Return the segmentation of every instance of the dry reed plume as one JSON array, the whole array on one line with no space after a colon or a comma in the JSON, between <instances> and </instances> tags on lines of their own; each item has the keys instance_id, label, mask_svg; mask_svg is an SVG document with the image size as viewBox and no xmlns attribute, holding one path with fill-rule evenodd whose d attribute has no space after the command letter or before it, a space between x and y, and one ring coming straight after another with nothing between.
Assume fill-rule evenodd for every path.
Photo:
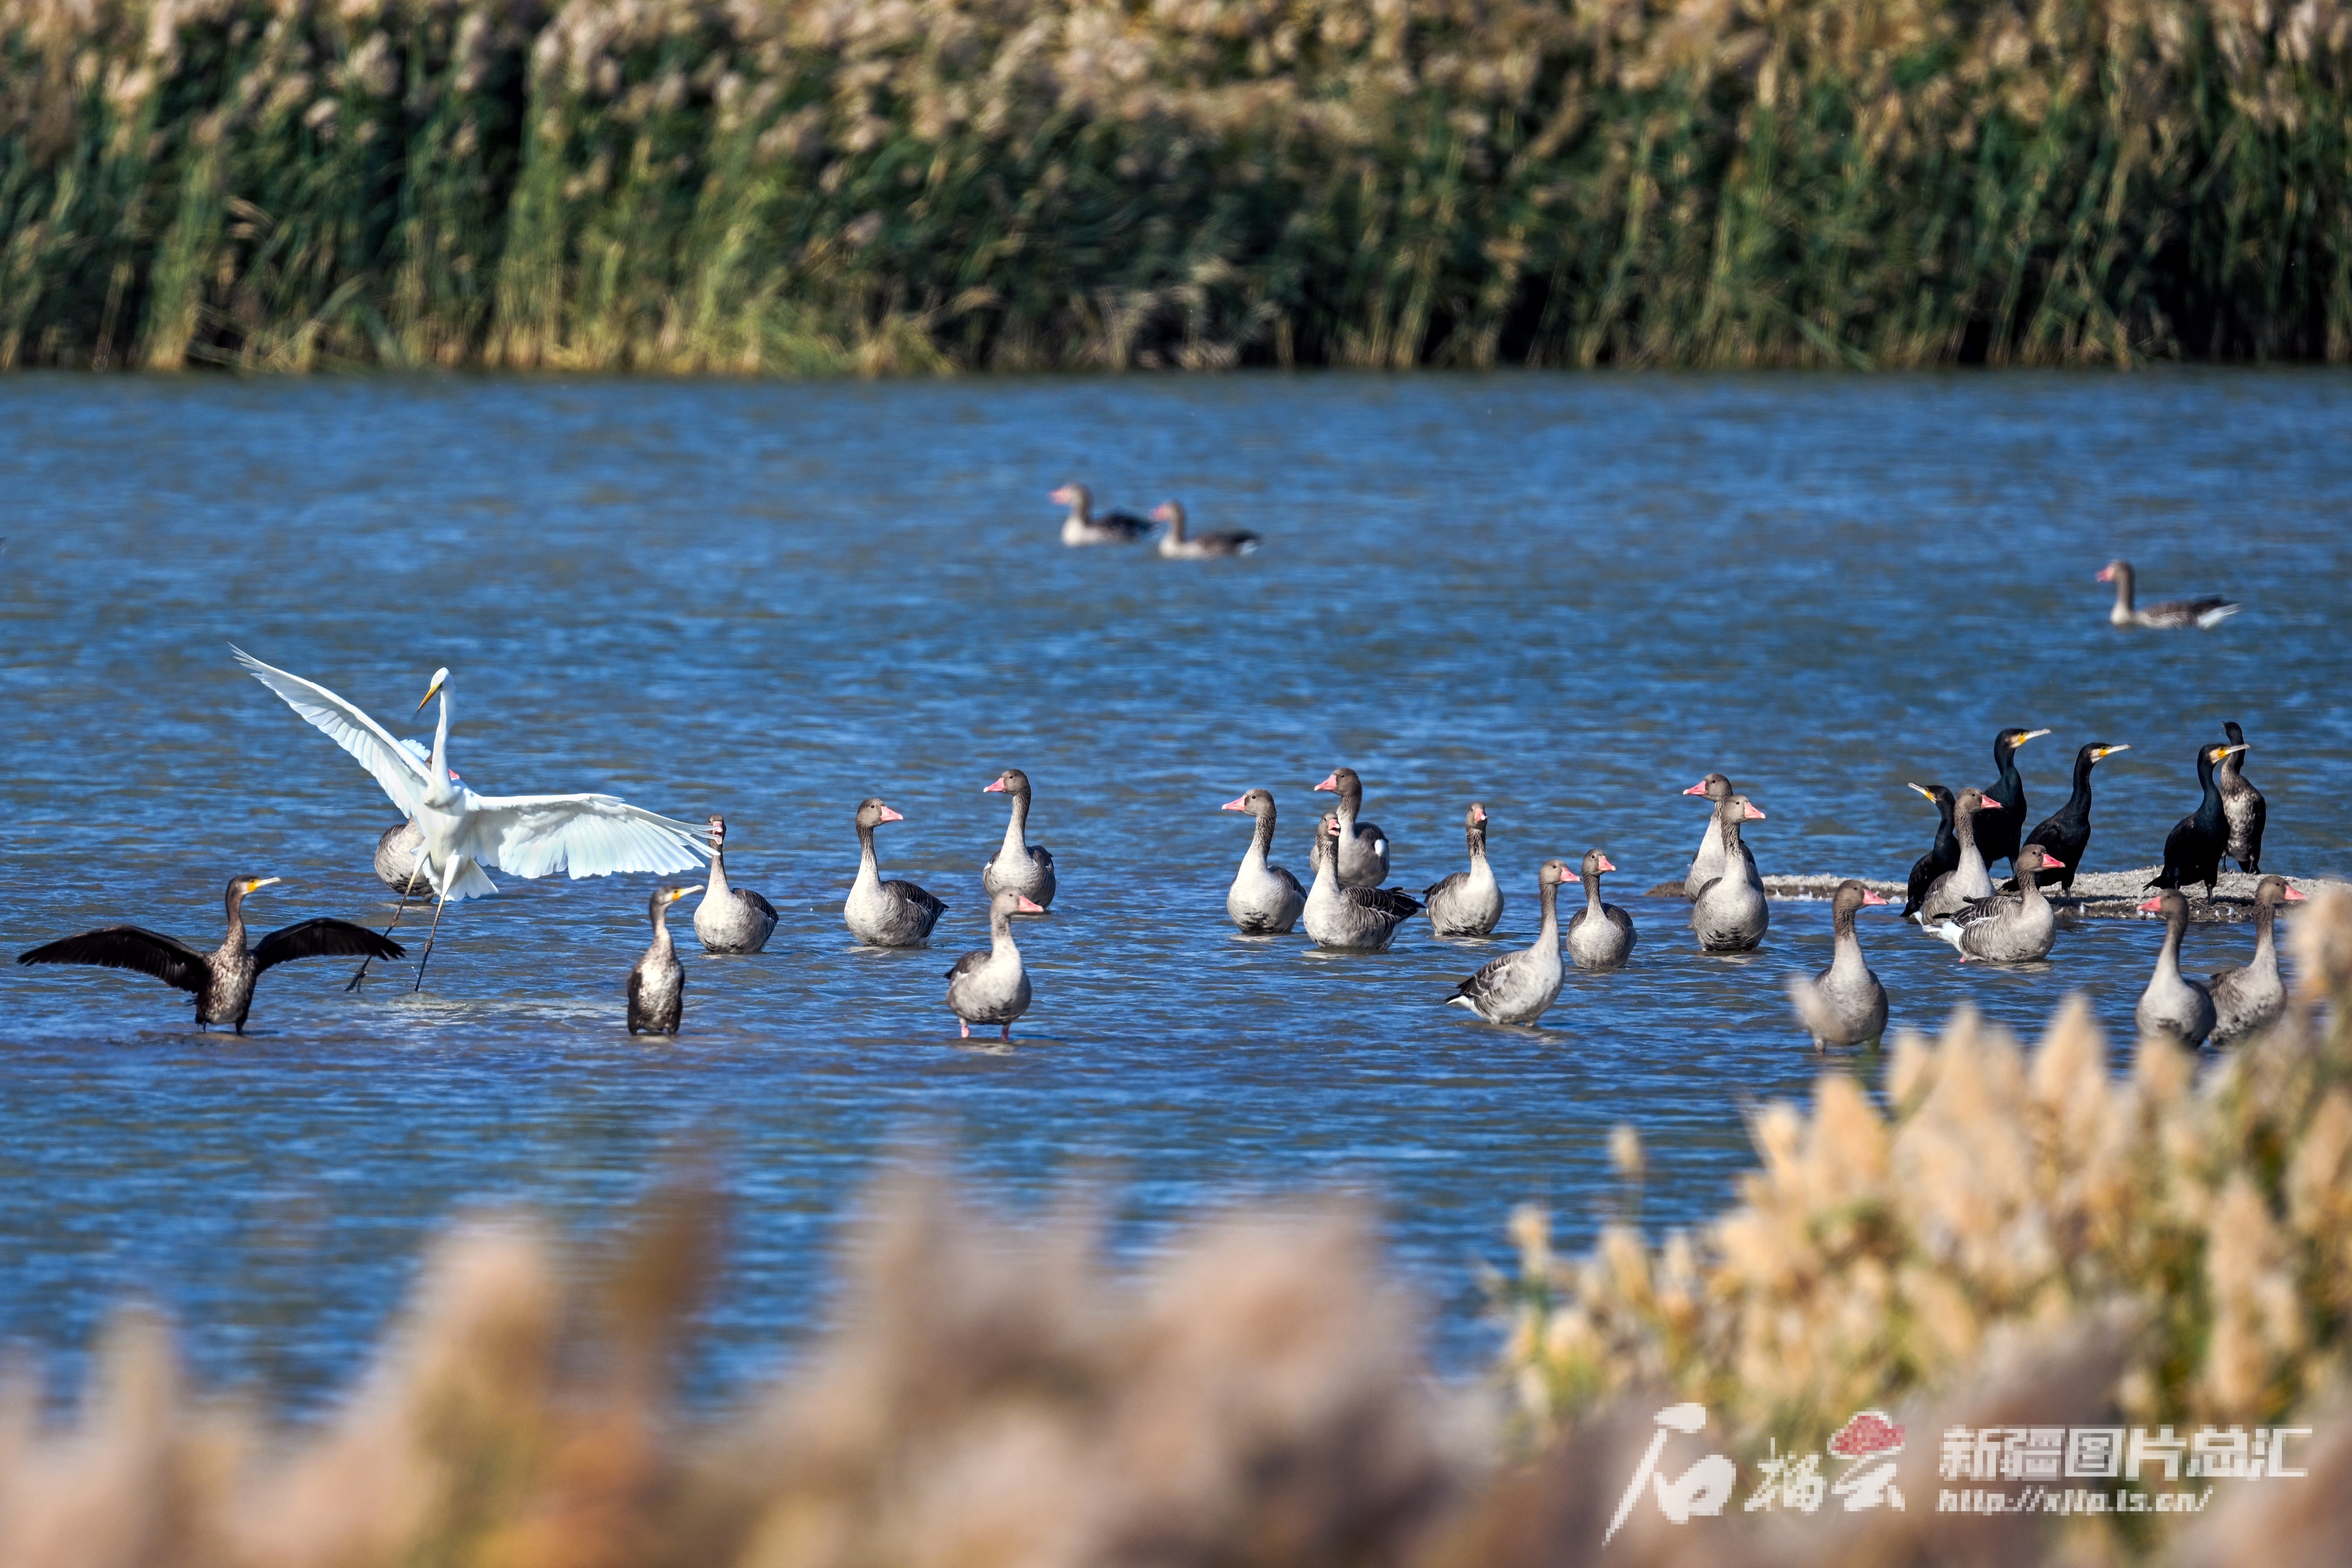
<instances>
[{"instance_id":1,"label":"dry reed plume","mask_svg":"<svg viewBox=\"0 0 2352 1568\"><path fill-rule=\"evenodd\" d=\"M0 364L488 365L772 372L1270 362L1366 365L2117 363L2149 356L2352 359L2352 11L2343 0L0 0Z\"/></svg>"},{"instance_id":2,"label":"dry reed plume","mask_svg":"<svg viewBox=\"0 0 2352 1568\"><path fill-rule=\"evenodd\" d=\"M1636 1568L1797 1568L1801 1564L2339 1564L2352 1557L2352 1422L2339 1417L2352 1265L2352 894L2325 894L2292 929L2302 989L2285 1025L2197 1078L2186 1058L2149 1044L2117 1081L2082 1009L2070 1005L2032 1057L1975 1020L1898 1047L1889 1114L1831 1075L1810 1116L1776 1109L1757 1121L1763 1167L1714 1227L1654 1252L1625 1230L1576 1265L1551 1257L1537 1216L1517 1225L1525 1257L1501 1383L1517 1395L1523 1447L1505 1441L1497 1406L1442 1391L1420 1360L1413 1306L1381 1270L1367 1214L1328 1204L1205 1220L1139 1271L1108 1270L1083 1219L1015 1228L956 1202L936 1179L895 1184L863 1228L840 1322L779 1385L732 1416L689 1418L674 1402L669 1375L719 1249L711 1202L685 1191L655 1200L621 1259L582 1286L529 1228L477 1224L446 1242L376 1371L322 1427L289 1436L183 1386L162 1329L135 1316L118 1325L75 1422L44 1427L26 1386L0 1397L0 1568L389 1568L423 1563L546 1568L1526 1568L1598 1562ZM1947 1427L2100 1422L2305 1425L2308 1479L2236 1483L2204 1515L2085 1522L1936 1512L1933 1436ZM1600 1543L1661 1406L1703 1399L1715 1421L1700 1440L1756 1458L1768 1440L1802 1451L1862 1406L1886 1406L1913 1431L1906 1510L1667 1521L1645 1507L1604 1552ZM1636 1178L1641 1151L1625 1137L1615 1152Z\"/></svg>"}]
</instances>

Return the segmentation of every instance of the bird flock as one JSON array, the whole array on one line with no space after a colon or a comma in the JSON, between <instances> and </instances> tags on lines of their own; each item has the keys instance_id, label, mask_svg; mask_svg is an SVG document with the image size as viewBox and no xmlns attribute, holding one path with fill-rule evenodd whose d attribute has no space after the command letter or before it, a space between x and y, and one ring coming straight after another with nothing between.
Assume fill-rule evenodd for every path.
<instances>
[{"instance_id":1,"label":"bird flock","mask_svg":"<svg viewBox=\"0 0 2352 1568\"><path fill-rule=\"evenodd\" d=\"M404 819L378 839L373 870L403 903L384 933L337 919L307 919L247 944L244 901L279 878L239 876L226 885L225 941L211 954L133 925L110 925L25 952L19 963L91 965L142 972L194 995L198 1026L243 1030L259 977L278 963L320 956L358 956L355 988L374 962L407 956L391 936L413 894L433 900L432 922L414 981L420 989L446 904L496 892L490 869L523 878L709 871L703 883L656 887L647 901L652 943L628 974L626 1022L631 1034L676 1035L683 1022L686 976L667 922L672 905L698 892L693 931L708 953L759 954L780 919L767 898L728 879L724 818L695 826L599 793L480 796L450 764L450 672L436 671L415 711L440 700L432 744L399 739L347 698L231 647L238 664L366 768ZM2012 965L2047 958L2060 929L2046 887L2070 894L2090 848L2094 768L2130 747L2094 741L2078 749L2068 801L2029 832L2018 749L2051 731L2008 727L1994 737L1995 780L1982 789L1911 783L1939 812L1934 842L1911 868L1902 914L1972 961ZM1227 892L1227 915L1243 934L1304 934L1320 948L1379 954L1415 915L1441 937L1487 937L1500 923L1506 897L1488 854L1489 811L1474 800L1463 815L1467 865L1414 895L1391 885L1389 837L1364 815L1361 775L1341 765L1312 788L1337 797L1310 840L1308 883L1271 860L1278 817L1273 791L1258 786L1222 807L1253 819L1251 839ZM2304 897L2278 875L2263 876L2255 892L2256 953L2249 963L2196 981L2179 967L2193 885L2212 900L2222 859L2258 874L2267 801L2242 772L2248 744L2235 722L2195 758L2200 801L2171 829L2143 912L2163 916L2168 932L2135 1017L2143 1033L2168 1035L2191 1047L2234 1040L2267 1025L2284 1007L2273 934L2277 907ZM1569 965L1591 972L1623 967L1639 940L1633 918L1601 897L1601 879L1618 868L1596 847L1575 863L1547 858L1536 871L1540 925L1533 945L1496 956L1442 998L1496 1025L1535 1025L1559 998ZM997 1027L1003 1040L1034 999L1012 921L1050 911L1057 886L1053 853L1027 838L1034 791L1023 770L1008 767L982 788L1008 800L1005 835L982 868L991 946L962 955L947 973L946 1004L968 1040L973 1025ZM1707 802L1710 820L1682 884L1692 937L1702 953L1752 952L1769 931L1770 904L1744 830L1768 814L1717 771L1683 791ZM1832 893L1832 962L1815 975L1788 977L1790 1005L1817 1048L1869 1046L1885 1033L1887 994L1863 956L1855 916L1888 900L1851 878ZM904 815L871 796L853 814L860 856L842 918L859 944L889 949L927 946L948 904L913 883L881 877L875 831ZM2209 629L2240 607L2213 598L2135 610L2131 567L2118 559L2099 575L2117 584L2116 626ZM1069 511L1061 536L1070 545L1134 540L1150 526L1124 512L1094 517L1087 487L1072 483L1051 493ZM1246 554L1256 535L1185 536L1181 507L1161 506L1162 555ZM1570 883L1583 897L1563 926L1557 904ZM1990 867L2004 860L2011 876L1997 889Z\"/></svg>"}]
</instances>

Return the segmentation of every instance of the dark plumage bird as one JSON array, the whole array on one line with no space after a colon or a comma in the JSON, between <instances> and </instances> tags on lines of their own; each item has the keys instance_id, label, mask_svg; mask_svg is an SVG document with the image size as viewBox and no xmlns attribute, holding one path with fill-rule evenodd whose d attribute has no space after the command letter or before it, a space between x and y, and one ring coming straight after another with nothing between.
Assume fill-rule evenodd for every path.
<instances>
[{"instance_id":1,"label":"dark plumage bird","mask_svg":"<svg viewBox=\"0 0 2352 1568\"><path fill-rule=\"evenodd\" d=\"M2244 748L2239 747L2207 746L2200 748L2196 762L2202 794L2200 805L2191 814L2181 819L2167 836L2163 869L2145 888L2176 890L2198 882L2205 883L2208 900L2211 899L2228 838L2228 823L2214 770L2222 758Z\"/></svg>"},{"instance_id":2,"label":"dark plumage bird","mask_svg":"<svg viewBox=\"0 0 2352 1568\"><path fill-rule=\"evenodd\" d=\"M667 924L667 910L678 899L702 890L701 884L671 888L656 888L648 898L648 916L655 933L650 946L631 969L628 984L626 1020L629 1034L676 1035L682 1020L685 975Z\"/></svg>"},{"instance_id":3,"label":"dark plumage bird","mask_svg":"<svg viewBox=\"0 0 2352 1568\"><path fill-rule=\"evenodd\" d=\"M1906 885L1906 901L1900 916L1907 920L1916 915L1928 891L1937 878L1958 868L1960 850L1954 825L1954 794L1942 784L1924 786L1913 782L1906 785L1936 805L1939 814L1938 827L1930 851L1913 863Z\"/></svg>"},{"instance_id":4,"label":"dark plumage bird","mask_svg":"<svg viewBox=\"0 0 2352 1568\"><path fill-rule=\"evenodd\" d=\"M405 949L371 929L345 921L319 917L269 932L248 950L241 905L247 895L283 879L240 877L228 882L226 892L226 934L218 949L205 954L173 937L133 925L117 925L50 943L19 956L19 964L77 964L134 970L195 995L196 1022L201 1026L229 1025L241 1035L259 975L278 964L314 956L362 956L398 960Z\"/></svg>"},{"instance_id":5,"label":"dark plumage bird","mask_svg":"<svg viewBox=\"0 0 2352 1568\"><path fill-rule=\"evenodd\" d=\"M2054 869L2048 866L2036 873L2040 884L2046 887L2054 882L2069 892L2085 854L2091 836L2092 770L2104 758L2131 748L2128 745L2093 744L2082 746L2074 761L2072 792L2062 809L2032 830L2026 841L2039 845L2063 865ZM2005 891L2018 891L2013 877ZM1979 830L1980 840L1985 831L1980 825Z\"/></svg>"},{"instance_id":6,"label":"dark plumage bird","mask_svg":"<svg viewBox=\"0 0 2352 1568\"><path fill-rule=\"evenodd\" d=\"M2223 759L2216 769L2215 783L2221 794L2228 833L2225 852L2248 873L2258 873L2263 836L2266 820L2266 801L2261 792L2242 773L2245 742L2242 727L2232 720L2223 726L2228 739L2240 749Z\"/></svg>"},{"instance_id":7,"label":"dark plumage bird","mask_svg":"<svg viewBox=\"0 0 2352 1568\"><path fill-rule=\"evenodd\" d=\"M2023 782L2014 762L2015 752L2029 740L2052 733L2047 729L2028 730L2013 727L2000 730L1993 743L1993 754L2000 776L1983 790L1984 795L2000 802L2000 810L1990 817L1979 819L1976 830L1979 850L1989 870L1996 861L2008 860L2013 864L2017 850L2024 841L2021 831L2028 808Z\"/></svg>"}]
</instances>

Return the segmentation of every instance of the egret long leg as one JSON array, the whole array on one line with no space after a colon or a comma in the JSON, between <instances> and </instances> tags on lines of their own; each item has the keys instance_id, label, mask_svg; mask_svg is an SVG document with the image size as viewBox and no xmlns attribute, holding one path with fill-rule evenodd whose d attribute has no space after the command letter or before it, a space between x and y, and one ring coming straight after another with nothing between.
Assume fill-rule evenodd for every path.
<instances>
[{"instance_id":1,"label":"egret long leg","mask_svg":"<svg viewBox=\"0 0 2352 1568\"><path fill-rule=\"evenodd\" d=\"M416 876L425 862L421 852L413 864L408 884L403 891L393 920L383 934L387 936L397 927L404 912L406 903L413 894ZM373 959L373 955L367 956L346 987L347 991L356 990L366 977Z\"/></svg>"},{"instance_id":2,"label":"egret long leg","mask_svg":"<svg viewBox=\"0 0 2352 1568\"><path fill-rule=\"evenodd\" d=\"M445 889L436 904L434 919L428 934L427 943L421 956L414 990L420 991L425 967L429 959L442 911L447 901L447 894ZM456 869L453 863L449 879L453 886L456 880Z\"/></svg>"}]
</instances>

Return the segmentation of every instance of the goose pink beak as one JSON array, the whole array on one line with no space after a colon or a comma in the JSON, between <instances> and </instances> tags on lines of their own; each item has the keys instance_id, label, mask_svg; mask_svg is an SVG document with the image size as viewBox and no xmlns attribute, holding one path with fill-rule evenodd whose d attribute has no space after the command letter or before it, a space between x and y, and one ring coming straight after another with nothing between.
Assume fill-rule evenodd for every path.
<instances>
[{"instance_id":1,"label":"goose pink beak","mask_svg":"<svg viewBox=\"0 0 2352 1568\"><path fill-rule=\"evenodd\" d=\"M2150 898L2137 906L2139 911L2145 913L2162 913L2163 904L2161 896Z\"/></svg>"},{"instance_id":2,"label":"goose pink beak","mask_svg":"<svg viewBox=\"0 0 2352 1568\"><path fill-rule=\"evenodd\" d=\"M1766 813L1749 802L1745 809L1745 820L1753 821L1759 821L1767 820Z\"/></svg>"},{"instance_id":3,"label":"goose pink beak","mask_svg":"<svg viewBox=\"0 0 2352 1568\"><path fill-rule=\"evenodd\" d=\"M1681 792L1685 796L1703 796L1706 792L1706 783L1702 780Z\"/></svg>"},{"instance_id":4,"label":"goose pink beak","mask_svg":"<svg viewBox=\"0 0 2352 1568\"><path fill-rule=\"evenodd\" d=\"M1983 796L1980 800L1980 810L1999 810L2005 809L1998 800L1990 796Z\"/></svg>"},{"instance_id":5,"label":"goose pink beak","mask_svg":"<svg viewBox=\"0 0 2352 1568\"><path fill-rule=\"evenodd\" d=\"M2113 565L2102 568L2095 580L2103 582L2114 580L2115 571Z\"/></svg>"},{"instance_id":6,"label":"goose pink beak","mask_svg":"<svg viewBox=\"0 0 2352 1568\"><path fill-rule=\"evenodd\" d=\"M881 809L878 821L886 822L905 821L903 814L886 806Z\"/></svg>"},{"instance_id":7,"label":"goose pink beak","mask_svg":"<svg viewBox=\"0 0 2352 1568\"><path fill-rule=\"evenodd\" d=\"M1475 813L1474 821L1484 824L1488 819L1487 814L1482 807L1474 808Z\"/></svg>"},{"instance_id":8,"label":"goose pink beak","mask_svg":"<svg viewBox=\"0 0 2352 1568\"><path fill-rule=\"evenodd\" d=\"M1863 901L1865 906L1872 905L1884 905L1889 903L1887 899L1873 891L1865 889L1863 895Z\"/></svg>"},{"instance_id":9,"label":"goose pink beak","mask_svg":"<svg viewBox=\"0 0 2352 1568\"><path fill-rule=\"evenodd\" d=\"M2045 852L2042 858L2042 865L2048 869L2066 869L2065 862Z\"/></svg>"},{"instance_id":10,"label":"goose pink beak","mask_svg":"<svg viewBox=\"0 0 2352 1568\"><path fill-rule=\"evenodd\" d=\"M999 779L991 782L983 787L983 792L1003 792L1005 787L1003 780Z\"/></svg>"},{"instance_id":11,"label":"goose pink beak","mask_svg":"<svg viewBox=\"0 0 2352 1568\"><path fill-rule=\"evenodd\" d=\"M1613 873L1618 869L1605 854L1599 857L1596 862L1596 870L1601 873Z\"/></svg>"},{"instance_id":12,"label":"goose pink beak","mask_svg":"<svg viewBox=\"0 0 2352 1568\"><path fill-rule=\"evenodd\" d=\"M2284 898L2285 902L2306 902L2306 895L2290 884L2284 891Z\"/></svg>"},{"instance_id":13,"label":"goose pink beak","mask_svg":"<svg viewBox=\"0 0 2352 1568\"><path fill-rule=\"evenodd\" d=\"M1024 895L1019 897L1017 908L1020 913L1040 914L1045 913L1045 907Z\"/></svg>"},{"instance_id":14,"label":"goose pink beak","mask_svg":"<svg viewBox=\"0 0 2352 1568\"><path fill-rule=\"evenodd\" d=\"M1234 811L1238 811L1245 810L1246 804L1246 796L1223 804L1220 809L1223 810Z\"/></svg>"},{"instance_id":15,"label":"goose pink beak","mask_svg":"<svg viewBox=\"0 0 2352 1568\"><path fill-rule=\"evenodd\" d=\"M1337 791L1338 788L1336 777L1336 769L1322 781L1312 787L1316 791Z\"/></svg>"}]
</instances>

